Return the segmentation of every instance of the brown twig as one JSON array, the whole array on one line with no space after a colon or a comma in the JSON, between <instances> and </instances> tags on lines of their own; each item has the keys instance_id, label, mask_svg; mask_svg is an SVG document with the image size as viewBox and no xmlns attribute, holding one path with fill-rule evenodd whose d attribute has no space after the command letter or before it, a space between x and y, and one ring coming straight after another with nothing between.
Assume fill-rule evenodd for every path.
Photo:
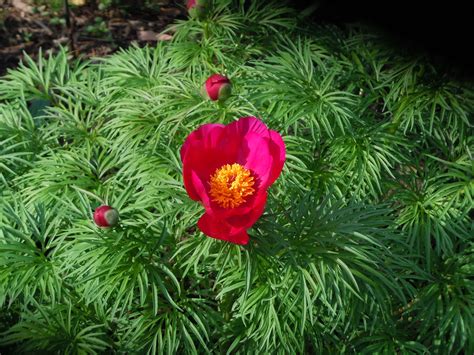
<instances>
[{"instance_id":1,"label":"brown twig","mask_svg":"<svg viewBox=\"0 0 474 355\"><path fill-rule=\"evenodd\" d=\"M71 48L70 49L72 53L75 53L75 48L74 29L75 31L74 24L74 20L71 14L71 12L69 6L68 0L64 0L65 16L66 25L68 29L68 32L70 44Z\"/></svg>"}]
</instances>

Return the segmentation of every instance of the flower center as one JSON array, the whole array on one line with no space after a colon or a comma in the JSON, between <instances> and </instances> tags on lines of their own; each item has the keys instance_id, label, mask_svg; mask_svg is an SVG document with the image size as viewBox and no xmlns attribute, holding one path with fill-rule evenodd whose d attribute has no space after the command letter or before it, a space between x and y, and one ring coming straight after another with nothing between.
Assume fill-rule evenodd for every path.
<instances>
[{"instance_id":1,"label":"flower center","mask_svg":"<svg viewBox=\"0 0 474 355\"><path fill-rule=\"evenodd\" d=\"M211 177L209 182L210 186L210 194L213 201L223 208L234 208L246 202L246 197L253 195L255 191L253 187L255 181L250 171L241 165L236 163L231 165L227 164L217 169Z\"/></svg>"}]
</instances>

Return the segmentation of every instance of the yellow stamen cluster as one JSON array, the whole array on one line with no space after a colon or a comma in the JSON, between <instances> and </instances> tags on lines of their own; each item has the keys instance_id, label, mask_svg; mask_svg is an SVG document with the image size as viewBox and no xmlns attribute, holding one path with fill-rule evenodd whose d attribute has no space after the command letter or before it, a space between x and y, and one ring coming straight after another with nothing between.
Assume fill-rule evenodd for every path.
<instances>
[{"instance_id":1,"label":"yellow stamen cluster","mask_svg":"<svg viewBox=\"0 0 474 355\"><path fill-rule=\"evenodd\" d=\"M210 186L210 194L213 201L223 208L235 208L246 202L246 197L253 195L255 191L253 187L255 182L253 177L250 171L241 165L236 163L231 165L227 164L217 169L211 177L209 182Z\"/></svg>"}]
</instances>

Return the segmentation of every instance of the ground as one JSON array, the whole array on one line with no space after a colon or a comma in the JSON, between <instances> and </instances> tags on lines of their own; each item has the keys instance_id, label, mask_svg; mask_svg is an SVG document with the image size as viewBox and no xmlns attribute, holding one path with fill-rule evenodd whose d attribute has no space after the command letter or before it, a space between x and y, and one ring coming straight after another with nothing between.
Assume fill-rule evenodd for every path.
<instances>
[{"instance_id":1,"label":"ground","mask_svg":"<svg viewBox=\"0 0 474 355\"><path fill-rule=\"evenodd\" d=\"M8 0L0 6L0 75L6 73L7 69L16 67L26 51L27 55L36 56L40 47L44 51L55 51L61 46L68 46L74 55L84 57L102 56L112 53L121 47L126 47L135 42L141 45L150 44L160 40L168 40L170 36L158 34L177 18L183 18L187 15L183 1L161 0L150 2L153 6L127 6L127 1L121 1L122 6L111 6L105 8L92 1L79 5L86 0L69 0L69 22L62 1L57 1L56 6L52 6L53 1L43 1L49 5L23 0Z\"/></svg>"}]
</instances>

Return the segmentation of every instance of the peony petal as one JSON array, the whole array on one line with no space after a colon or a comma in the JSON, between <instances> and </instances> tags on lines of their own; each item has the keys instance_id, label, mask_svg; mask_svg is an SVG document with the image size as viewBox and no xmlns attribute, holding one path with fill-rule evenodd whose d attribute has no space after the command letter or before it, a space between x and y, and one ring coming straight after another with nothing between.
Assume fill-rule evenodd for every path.
<instances>
[{"instance_id":1,"label":"peony petal","mask_svg":"<svg viewBox=\"0 0 474 355\"><path fill-rule=\"evenodd\" d=\"M280 134L275 131L270 130L271 139L269 140L270 144L270 150L273 160L273 165L270 174L268 182L268 186L274 183L274 182L279 176L283 168L284 163L286 159L286 150L284 142Z\"/></svg>"},{"instance_id":2,"label":"peony petal","mask_svg":"<svg viewBox=\"0 0 474 355\"><path fill-rule=\"evenodd\" d=\"M227 125L226 128L226 134L237 136L243 136L249 132L254 132L259 134L265 137L269 137L269 131L266 125L259 119L255 117L244 117Z\"/></svg>"},{"instance_id":3,"label":"peony petal","mask_svg":"<svg viewBox=\"0 0 474 355\"><path fill-rule=\"evenodd\" d=\"M231 164L236 162L237 156L239 149L239 141L230 139L226 137L218 141L211 139L207 140L198 140L189 144L187 148L183 163L183 178L186 190L191 198L195 200L201 200L206 207L210 204L208 195L209 187L209 181L211 176L217 169L226 164ZM197 179L201 182L196 186Z\"/></svg>"},{"instance_id":4,"label":"peony petal","mask_svg":"<svg viewBox=\"0 0 474 355\"><path fill-rule=\"evenodd\" d=\"M221 162L225 158L215 154L213 149L206 149L202 147L202 143L201 141L191 144L183 162L183 178L185 187L190 197L194 200L202 201L204 197L203 193L207 194L207 185L209 178L214 171L220 166Z\"/></svg>"},{"instance_id":5,"label":"peony petal","mask_svg":"<svg viewBox=\"0 0 474 355\"><path fill-rule=\"evenodd\" d=\"M186 170L186 173L183 173L184 178L184 182L185 188L190 198L196 201L202 201L205 206L209 205L210 203L206 188L202 180L199 176L197 172L193 170Z\"/></svg>"},{"instance_id":6,"label":"peony petal","mask_svg":"<svg viewBox=\"0 0 474 355\"><path fill-rule=\"evenodd\" d=\"M250 204L239 207L232 209L214 209L206 212L220 220L223 220L230 225L236 228L243 228L248 229L260 218L264 211L266 203L267 197L267 191L262 191L257 194Z\"/></svg>"},{"instance_id":7,"label":"peony petal","mask_svg":"<svg viewBox=\"0 0 474 355\"><path fill-rule=\"evenodd\" d=\"M183 179L186 190L191 199L199 201L201 198L198 192L201 191L201 187L195 187L194 184L195 178L192 178L192 172L195 171L198 176L210 175L215 169L204 164L200 156L213 157L212 151L213 147L219 143L221 134L225 126L221 124L206 124L201 126L190 134L185 141L180 151L181 159L183 163ZM210 169L205 170L206 167Z\"/></svg>"},{"instance_id":8,"label":"peony petal","mask_svg":"<svg viewBox=\"0 0 474 355\"><path fill-rule=\"evenodd\" d=\"M203 141L207 139L208 140L208 144L212 145L212 141L213 142L217 141L222 131L225 126L221 124L204 124L197 129L190 133L186 139L180 151L181 159L184 163L184 156L185 156L190 144L199 140Z\"/></svg>"},{"instance_id":9,"label":"peony petal","mask_svg":"<svg viewBox=\"0 0 474 355\"><path fill-rule=\"evenodd\" d=\"M273 158L271 154L269 140L263 137L259 134L255 132L248 132L242 139L240 150L238 154L237 162L253 172L252 173L257 177L258 188L265 189L270 185L267 184L272 168Z\"/></svg>"},{"instance_id":10,"label":"peony petal","mask_svg":"<svg viewBox=\"0 0 474 355\"><path fill-rule=\"evenodd\" d=\"M230 82L230 80L225 76L218 74L213 74L209 79L209 81L213 84L229 84Z\"/></svg>"},{"instance_id":11,"label":"peony petal","mask_svg":"<svg viewBox=\"0 0 474 355\"><path fill-rule=\"evenodd\" d=\"M219 90L220 86L218 85L213 84L209 83L206 83L206 90L209 97L212 101L214 101L218 100L219 96Z\"/></svg>"},{"instance_id":12,"label":"peony petal","mask_svg":"<svg viewBox=\"0 0 474 355\"><path fill-rule=\"evenodd\" d=\"M243 228L235 228L231 226L223 221L218 219L206 213L198 220L198 226L201 231L208 236L213 238L222 240L237 244L244 245L248 243L249 237L245 229Z\"/></svg>"}]
</instances>

